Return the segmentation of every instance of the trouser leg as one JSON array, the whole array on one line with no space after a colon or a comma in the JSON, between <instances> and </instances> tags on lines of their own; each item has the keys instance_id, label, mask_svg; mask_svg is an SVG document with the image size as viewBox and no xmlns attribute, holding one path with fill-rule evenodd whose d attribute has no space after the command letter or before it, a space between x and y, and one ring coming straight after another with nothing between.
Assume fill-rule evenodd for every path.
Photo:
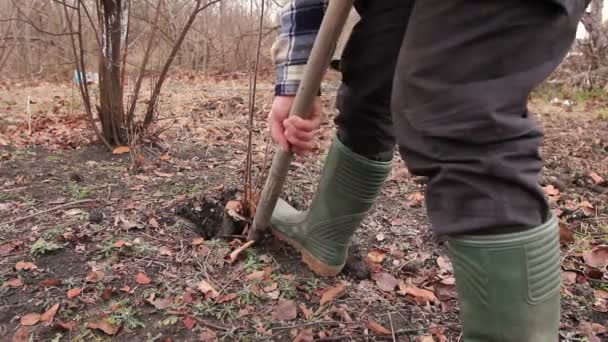
<instances>
[{"instance_id":1,"label":"trouser leg","mask_svg":"<svg viewBox=\"0 0 608 342\"><path fill-rule=\"evenodd\" d=\"M578 21L585 5L583 1L555 2L548 1L462 0L426 0L416 2L399 58L393 92L393 112L399 146L412 172L429 177L426 200L430 220L436 235L447 235L456 279L464 342L504 341L509 342L555 342L558 336L559 322L559 238L556 218L550 212L538 182L542 162L538 151L543 135L527 111L527 99L531 90L559 64L573 41Z\"/></svg>"},{"instance_id":2,"label":"trouser leg","mask_svg":"<svg viewBox=\"0 0 608 342\"><path fill-rule=\"evenodd\" d=\"M338 92L336 105L339 113L335 121L338 127L338 136L344 145L356 153L376 160L378 155L392 157L395 141L390 106L390 97L396 61L413 3L411 0L358 0L354 4L361 18L354 28L343 51L340 66L342 74L342 83Z\"/></svg>"},{"instance_id":3,"label":"trouser leg","mask_svg":"<svg viewBox=\"0 0 608 342\"><path fill-rule=\"evenodd\" d=\"M574 37L583 1L567 10L552 1L458 1L427 0L416 2L402 46L396 70L392 108L399 147L412 173L428 176L426 199L430 220L437 235L478 232L509 232L538 226L547 219L548 206L538 182L542 165L539 150L543 134L527 110L527 99L531 90L554 70L568 51Z\"/></svg>"}]
</instances>

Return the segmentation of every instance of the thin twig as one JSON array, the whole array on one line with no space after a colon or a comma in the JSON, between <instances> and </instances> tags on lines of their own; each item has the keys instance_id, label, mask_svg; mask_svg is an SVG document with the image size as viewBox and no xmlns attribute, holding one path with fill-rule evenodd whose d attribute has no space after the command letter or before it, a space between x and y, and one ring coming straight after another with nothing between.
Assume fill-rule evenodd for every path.
<instances>
[{"instance_id":1,"label":"thin twig","mask_svg":"<svg viewBox=\"0 0 608 342\"><path fill-rule=\"evenodd\" d=\"M392 319L392 313L389 312L388 314L391 330L393 341L394 342L396 342L397 341L396 336Z\"/></svg>"},{"instance_id":2,"label":"thin twig","mask_svg":"<svg viewBox=\"0 0 608 342\"><path fill-rule=\"evenodd\" d=\"M345 335L335 336L317 339L314 341L337 341L349 339L365 338L374 337L386 337L386 335L378 334L357 334L353 335ZM415 333L428 330L430 327L415 329L403 329L394 331L395 336L406 334ZM459 326L456 324L449 325L441 326L446 328Z\"/></svg>"},{"instance_id":3,"label":"thin twig","mask_svg":"<svg viewBox=\"0 0 608 342\"><path fill-rule=\"evenodd\" d=\"M34 217L44 214L48 213L68 207L87 203L95 202L98 200L93 199L90 199L86 200L82 200L69 203L61 205L45 210L32 214L19 218L1 223L0 222L0 226L2 226L18 222Z\"/></svg>"},{"instance_id":4,"label":"thin twig","mask_svg":"<svg viewBox=\"0 0 608 342\"><path fill-rule=\"evenodd\" d=\"M222 295L228 286L235 280L243 274L243 272L242 270L238 272L224 285L222 287L218 293L218 295L215 301L215 303L216 305L219 301Z\"/></svg>"}]
</instances>

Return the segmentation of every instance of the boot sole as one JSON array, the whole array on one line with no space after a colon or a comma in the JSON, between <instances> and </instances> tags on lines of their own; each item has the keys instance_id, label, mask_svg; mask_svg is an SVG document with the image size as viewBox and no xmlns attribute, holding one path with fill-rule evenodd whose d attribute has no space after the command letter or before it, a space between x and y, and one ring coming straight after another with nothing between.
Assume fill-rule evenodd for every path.
<instances>
[{"instance_id":1,"label":"boot sole","mask_svg":"<svg viewBox=\"0 0 608 342\"><path fill-rule=\"evenodd\" d=\"M297 250L301 255L303 262L316 274L320 276L327 277L333 277L339 274L343 270L344 265L338 266L334 266L326 264L314 256L300 245L297 241L289 238L277 230L271 229L272 234L280 240L288 244Z\"/></svg>"}]
</instances>

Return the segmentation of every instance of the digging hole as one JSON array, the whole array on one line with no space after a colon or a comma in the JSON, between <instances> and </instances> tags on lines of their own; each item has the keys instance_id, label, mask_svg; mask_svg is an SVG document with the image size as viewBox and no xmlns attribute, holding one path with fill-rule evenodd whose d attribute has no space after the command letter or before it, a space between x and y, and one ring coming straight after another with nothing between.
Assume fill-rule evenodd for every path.
<instances>
[{"instance_id":1,"label":"digging hole","mask_svg":"<svg viewBox=\"0 0 608 342\"><path fill-rule=\"evenodd\" d=\"M197 232L206 239L216 238L223 238L230 239L236 236L243 235L244 230L251 220L239 215L229 215L226 209L226 204L233 201L237 200L239 192L237 189L230 189L224 191L215 197L209 196L194 198L176 208L175 214L193 223L197 228Z\"/></svg>"}]
</instances>

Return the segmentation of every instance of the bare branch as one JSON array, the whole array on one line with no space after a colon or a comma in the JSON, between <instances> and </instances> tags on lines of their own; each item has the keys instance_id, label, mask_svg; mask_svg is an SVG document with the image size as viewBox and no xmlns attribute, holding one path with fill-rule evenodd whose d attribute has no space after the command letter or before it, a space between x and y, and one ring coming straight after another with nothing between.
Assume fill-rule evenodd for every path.
<instances>
[{"instance_id":1,"label":"bare branch","mask_svg":"<svg viewBox=\"0 0 608 342\"><path fill-rule=\"evenodd\" d=\"M18 22L23 22L28 24L32 27L37 31L48 35L55 36L65 36L74 35L78 34L78 32L74 32L58 33L49 32L40 28L28 19L14 18L9 18L5 19L0 19L0 22L9 22L13 21Z\"/></svg>"}]
</instances>

